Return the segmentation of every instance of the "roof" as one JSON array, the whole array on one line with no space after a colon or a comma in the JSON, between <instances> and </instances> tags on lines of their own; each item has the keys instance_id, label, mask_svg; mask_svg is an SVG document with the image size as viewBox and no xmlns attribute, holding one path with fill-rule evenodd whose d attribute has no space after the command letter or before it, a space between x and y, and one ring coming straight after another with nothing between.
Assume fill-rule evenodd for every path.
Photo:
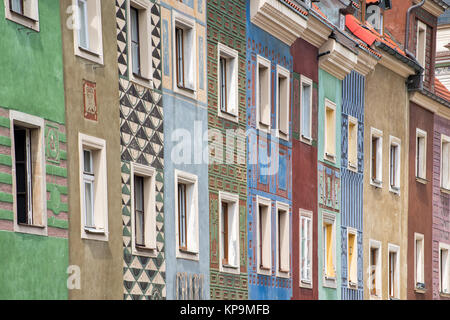
<instances>
[{"instance_id":1,"label":"roof","mask_svg":"<svg viewBox=\"0 0 450 320\"><path fill-rule=\"evenodd\" d=\"M418 62L408 57L403 49L394 40L387 32L383 35L377 32L374 27L367 22L364 24L351 14L346 14L346 26L350 31L351 33L362 41L369 47L374 46L385 51L394 56L398 59L407 64L416 70L419 71L423 69Z\"/></svg>"},{"instance_id":2,"label":"roof","mask_svg":"<svg viewBox=\"0 0 450 320\"><path fill-rule=\"evenodd\" d=\"M438 78L435 78L435 91L436 95L445 100L450 101L450 91L442 84Z\"/></svg>"}]
</instances>

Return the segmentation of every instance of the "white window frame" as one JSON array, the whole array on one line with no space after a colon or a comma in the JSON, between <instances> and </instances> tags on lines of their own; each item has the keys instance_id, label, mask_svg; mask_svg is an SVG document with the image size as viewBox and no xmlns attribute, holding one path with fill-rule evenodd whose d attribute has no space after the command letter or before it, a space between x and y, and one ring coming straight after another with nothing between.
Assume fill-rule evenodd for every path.
<instances>
[{"instance_id":1,"label":"white window frame","mask_svg":"<svg viewBox=\"0 0 450 320\"><path fill-rule=\"evenodd\" d=\"M173 89L175 93L179 93L194 99L197 99L197 84L198 80L197 63L197 33L195 20L176 11L172 11L172 30L173 64ZM176 28L180 28L183 29L183 51L184 63L184 78L185 84L184 88L178 87L177 75L176 46ZM189 35L185 33L189 29ZM186 53L190 53L187 57Z\"/></svg>"},{"instance_id":2,"label":"white window frame","mask_svg":"<svg viewBox=\"0 0 450 320\"><path fill-rule=\"evenodd\" d=\"M285 140L289 140L289 134L290 128L289 124L290 116L290 74L289 70L277 64L276 71L276 107L276 127L277 137ZM285 102L283 99L281 103L284 105L280 106L280 85L280 83L280 77L285 79L286 86L283 95L285 95ZM282 118L281 114L283 113L282 107L284 110L285 115ZM285 126L285 131L282 130L281 126ZM282 123L284 120L284 124Z\"/></svg>"},{"instance_id":3,"label":"white window frame","mask_svg":"<svg viewBox=\"0 0 450 320\"><path fill-rule=\"evenodd\" d=\"M367 285L368 283L369 295L371 300L381 300L382 298L382 274L381 276L382 268L382 246L380 241L370 239L369 242L369 259L368 278ZM377 253L377 261L375 273L376 293L376 295L372 295L371 288L371 283L370 279L371 275L371 271L370 268L372 264L371 259L371 249L374 248L378 250Z\"/></svg>"},{"instance_id":4,"label":"white window frame","mask_svg":"<svg viewBox=\"0 0 450 320\"><path fill-rule=\"evenodd\" d=\"M221 43L218 43L217 48L218 52L217 67L217 83L218 101L217 105L218 109L218 116L225 119L235 122L238 122L239 110L239 91L238 93L239 85L239 52ZM226 79L227 83L227 111L222 111L220 105L221 107L220 69L220 58L225 58L227 61Z\"/></svg>"},{"instance_id":5,"label":"white window frame","mask_svg":"<svg viewBox=\"0 0 450 320\"><path fill-rule=\"evenodd\" d=\"M330 288L337 288L337 278L338 276L337 271L336 248L336 215L330 212L324 211L322 214L322 243L323 265L323 269L322 273L323 281L323 286ZM331 277L327 276L327 271L326 273L327 266L326 249L327 244L325 240L327 235L324 232L325 225L332 225L332 245L333 263L334 273L335 277Z\"/></svg>"},{"instance_id":6,"label":"white window frame","mask_svg":"<svg viewBox=\"0 0 450 320\"><path fill-rule=\"evenodd\" d=\"M427 176L427 132L418 128L416 128L416 138L415 142L416 144L416 148L415 167L416 179L420 182L426 183ZM423 149L420 150L420 155L418 152L419 150L418 139L424 139L424 144ZM419 160L421 166L421 170L423 174L423 175L420 174L418 160Z\"/></svg>"},{"instance_id":7,"label":"white window frame","mask_svg":"<svg viewBox=\"0 0 450 320\"><path fill-rule=\"evenodd\" d=\"M440 170L440 181L441 191L448 193L450 192L450 137L447 136L443 134L441 134L441 149ZM448 167L447 171L448 173L448 181L444 182L444 148L443 150L444 143L448 143L449 145L449 151L447 155L447 159Z\"/></svg>"},{"instance_id":8,"label":"white window frame","mask_svg":"<svg viewBox=\"0 0 450 320\"><path fill-rule=\"evenodd\" d=\"M337 157L337 150L336 143L337 145L336 136L336 116L337 118L336 112L337 112L336 108L336 104L330 100L325 98L324 109L324 153L323 155L325 160L330 161L328 162L336 163ZM334 129L332 133L333 135L333 150L328 150L328 139L331 137L328 137L328 129L327 110L332 110L333 112L333 120L334 122L333 127Z\"/></svg>"},{"instance_id":9,"label":"white window frame","mask_svg":"<svg viewBox=\"0 0 450 320\"><path fill-rule=\"evenodd\" d=\"M257 258L257 273L265 275L271 275L272 269L272 241L271 237L272 231L271 225L272 221L272 203L270 199L258 196L257 195L256 205L257 219L256 217L257 223L256 225L257 229L256 233L257 239L256 238ZM269 230L268 234L269 240L267 241L268 247L263 248L264 252L269 255L269 265L263 267L266 267L261 269L261 261L262 257L260 255L260 236L259 232L260 228L260 215L259 208L260 204L267 207L267 215L266 219L267 223L266 229Z\"/></svg>"},{"instance_id":10,"label":"white window frame","mask_svg":"<svg viewBox=\"0 0 450 320\"><path fill-rule=\"evenodd\" d=\"M299 209L299 268L299 287L306 288L310 289L313 288L313 274L314 266L312 250L313 250L313 213L314 212L302 209ZM310 262L310 279L303 278L302 259L302 219L309 219L310 223L309 233L308 231L307 239L309 239L308 244L308 258Z\"/></svg>"},{"instance_id":11,"label":"white window frame","mask_svg":"<svg viewBox=\"0 0 450 320\"><path fill-rule=\"evenodd\" d=\"M276 264L277 268L276 269L276 273L277 277L288 278L290 277L290 258L291 254L290 245L291 241L290 240L290 207L288 204L277 201L275 207L276 205L276 219L275 223L276 231L275 230L276 238ZM279 224L278 226L279 218L279 211L284 211L286 216L285 227L288 229L285 232L284 238L283 240L287 247L288 248L280 248L279 239ZM280 254L284 254L282 253L287 254L288 260L288 265L286 270L280 270L281 267Z\"/></svg>"},{"instance_id":12,"label":"white window frame","mask_svg":"<svg viewBox=\"0 0 450 320\"><path fill-rule=\"evenodd\" d=\"M347 280L348 288L354 290L358 289L358 237L358 233L356 229L348 227L347 230ZM355 248L353 250L353 257L356 261L354 266L356 270L355 269L356 277L356 282L349 281L351 280L350 266L352 262L349 262L349 249L348 245L349 241L349 236L351 235L355 236L354 237L354 244Z\"/></svg>"},{"instance_id":13,"label":"white window frame","mask_svg":"<svg viewBox=\"0 0 450 320\"><path fill-rule=\"evenodd\" d=\"M223 245L221 236L219 236L220 270L222 272L234 274L240 274L240 254L239 221L239 195L221 191L219 193L219 233L221 232L223 223L222 218L222 202L226 202L228 205L229 214L232 210L233 217L231 218L234 224L228 224L228 235L229 235L228 248L230 248L230 245L234 242L235 247L236 264L230 264L230 260L228 265L223 265L223 258L221 254ZM228 216L229 221L231 216Z\"/></svg>"},{"instance_id":14,"label":"white window frame","mask_svg":"<svg viewBox=\"0 0 450 320\"><path fill-rule=\"evenodd\" d=\"M190 209L187 210L186 225L186 233L191 228L193 233L189 239L192 238L191 242L187 241L187 251L180 250L179 243L178 214L178 196L175 197L175 223L176 245L176 258L199 261L199 223L198 200L198 176L190 173L177 170L175 170L174 179L175 179L174 194L178 195L178 183L183 183L190 186L189 195L188 194L188 190L186 190L186 197L190 197L189 202L186 198L187 205L185 206ZM193 218L189 216L193 214ZM189 222L192 226L188 226Z\"/></svg>"},{"instance_id":15,"label":"white window frame","mask_svg":"<svg viewBox=\"0 0 450 320\"><path fill-rule=\"evenodd\" d=\"M255 87L256 95L256 121L257 129L270 133L272 127L271 124L271 112L272 114L271 95L272 90L271 81L271 77L272 73L270 60L269 60L259 55L257 56L256 73L256 83L255 81L256 89ZM267 97L267 106L268 110L265 111L268 113L268 119L261 120L260 90L259 67L260 65L267 68L268 75L266 85L268 89L266 92Z\"/></svg>"},{"instance_id":16,"label":"white window frame","mask_svg":"<svg viewBox=\"0 0 450 320\"><path fill-rule=\"evenodd\" d=\"M40 31L39 14L39 0L24 0L24 14L22 15L13 11L10 7L10 0L4 0L5 12L5 18L16 23L33 30L38 32Z\"/></svg>"},{"instance_id":17,"label":"white window frame","mask_svg":"<svg viewBox=\"0 0 450 320\"><path fill-rule=\"evenodd\" d=\"M441 295L450 296L450 244L448 244L440 242L439 245L439 258L438 256L439 262L439 291ZM442 287L442 281L441 281L443 270L441 270L442 261L441 260L441 251L443 250L447 250L447 254L446 269L446 279L444 275L444 282L447 282L447 292L444 291L445 288Z\"/></svg>"},{"instance_id":18,"label":"white window frame","mask_svg":"<svg viewBox=\"0 0 450 320\"><path fill-rule=\"evenodd\" d=\"M400 299L400 247L397 245L393 245L395 244L388 243L387 261L388 263L388 297L391 298L389 290L390 290L389 285L389 280L390 276L389 272L390 268L389 264L390 262L390 253L395 253L396 255L395 270L395 277L394 281L396 282L396 287L394 299Z\"/></svg>"},{"instance_id":19,"label":"white window frame","mask_svg":"<svg viewBox=\"0 0 450 320\"><path fill-rule=\"evenodd\" d=\"M417 22L417 30L416 37L417 41L416 46L416 56L418 61L425 70L426 66L426 58L427 38L427 25L421 21L419 19ZM421 31L424 32L424 37L423 48L419 48L419 35ZM422 59L420 59L419 50L421 50L421 54L423 54Z\"/></svg>"},{"instance_id":20,"label":"white window frame","mask_svg":"<svg viewBox=\"0 0 450 320\"><path fill-rule=\"evenodd\" d=\"M47 206L46 173L45 148L45 139L44 135L45 129L45 122L43 118L38 117L17 111L11 110L10 115L11 152L12 164L12 182L14 222L14 230L15 232L46 236L48 235ZM32 149L38 148L37 153L37 160L40 160L34 168L33 166L33 180L39 180L35 183L40 187L34 189L32 185L33 216L38 216L42 222L31 225L18 225L17 208L16 179L16 169L14 137L14 125L17 125L39 131L38 145L34 144L32 145Z\"/></svg>"},{"instance_id":21,"label":"white window frame","mask_svg":"<svg viewBox=\"0 0 450 320\"><path fill-rule=\"evenodd\" d=\"M347 154L348 158L348 169L352 171L357 172L358 170L358 119L354 117L350 116L348 116L348 146L348 150ZM351 136L350 128L352 124L354 126L355 134L355 141L353 141L354 145L355 155L355 159L352 159L355 161L351 161L351 156L350 149L351 151L350 140L350 134Z\"/></svg>"},{"instance_id":22,"label":"white window frame","mask_svg":"<svg viewBox=\"0 0 450 320\"><path fill-rule=\"evenodd\" d=\"M103 46L102 23L102 9L100 0L84 0L88 5L87 9L89 30L88 31L88 35L90 42L93 37L97 40L88 48L82 48L80 44L79 33L80 26L79 25L78 0L72 0L72 8L75 21L73 31L74 29L74 54L77 56L100 65L104 65ZM91 9L92 11L89 10L89 4ZM95 48L92 46L95 44Z\"/></svg>"},{"instance_id":23,"label":"white window frame","mask_svg":"<svg viewBox=\"0 0 450 320\"><path fill-rule=\"evenodd\" d=\"M109 236L108 227L108 194L107 171L106 140L80 133L79 133L78 145L79 151L79 190L80 198L81 220L81 238L100 241L108 241ZM93 168L95 176L94 195L94 220L95 218L96 229L88 228L85 225L85 212L83 168L84 160L84 149L88 149L96 153L93 164Z\"/></svg>"},{"instance_id":24,"label":"white window frame","mask_svg":"<svg viewBox=\"0 0 450 320\"><path fill-rule=\"evenodd\" d=\"M309 78L301 74L300 79L300 101L301 105L300 112L300 140L305 143L311 145L312 143L312 120L313 98L313 81ZM303 133L303 118L304 114L303 95L303 89L304 85L306 85L310 87L309 107L309 132L307 136L306 137Z\"/></svg>"},{"instance_id":25,"label":"white window frame","mask_svg":"<svg viewBox=\"0 0 450 320\"><path fill-rule=\"evenodd\" d=\"M128 35L128 56L129 60L128 67L130 80L145 87L152 87L153 81L152 51L151 30L151 3L143 0L131 0L127 2L127 16L128 25L127 23ZM133 71L133 59L131 41L131 7L137 9L139 14L139 25L140 59L141 75L135 75Z\"/></svg>"},{"instance_id":26,"label":"white window frame","mask_svg":"<svg viewBox=\"0 0 450 320\"><path fill-rule=\"evenodd\" d=\"M414 286L416 290L424 290L417 287L417 283L421 283L425 284L425 270L424 272L425 266L424 262L425 260L425 254L424 235L419 233L415 233L414 236ZM420 262L417 255L417 241L421 241L421 257Z\"/></svg>"},{"instance_id":27,"label":"white window frame","mask_svg":"<svg viewBox=\"0 0 450 320\"><path fill-rule=\"evenodd\" d=\"M131 211L132 215L131 219L132 225L132 253L135 255L151 257L157 257L157 247L156 242L157 234L156 215L157 217L156 208L156 171L154 168L137 163L131 162L131 207ZM143 177L144 181L144 233L145 247L136 246L136 231L135 198L135 176Z\"/></svg>"},{"instance_id":28,"label":"white window frame","mask_svg":"<svg viewBox=\"0 0 450 320\"><path fill-rule=\"evenodd\" d=\"M390 135L389 140L390 141L389 148L389 191L396 194L400 194L401 182L401 140L398 138ZM396 177L394 177L395 181L395 185L393 187L391 184L391 163L392 159L391 152L391 147L394 146L397 148L397 156L396 163L394 164L396 168L395 169Z\"/></svg>"},{"instance_id":29,"label":"white window frame","mask_svg":"<svg viewBox=\"0 0 450 320\"><path fill-rule=\"evenodd\" d=\"M382 188L383 182L383 175L382 177L383 169L383 133L382 131L372 127L371 129L370 142L370 184L378 188ZM373 171L373 160L372 162L373 154L373 146L372 141L374 136L375 137L379 138L379 140L377 150L377 175L378 181L374 180L373 179L372 175Z\"/></svg>"}]
</instances>

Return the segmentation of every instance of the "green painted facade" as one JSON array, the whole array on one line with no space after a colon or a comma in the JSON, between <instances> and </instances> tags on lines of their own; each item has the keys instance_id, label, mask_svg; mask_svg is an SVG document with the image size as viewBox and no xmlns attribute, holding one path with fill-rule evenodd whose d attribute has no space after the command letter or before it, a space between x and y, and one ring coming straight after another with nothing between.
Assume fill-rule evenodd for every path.
<instances>
[{"instance_id":1,"label":"green painted facade","mask_svg":"<svg viewBox=\"0 0 450 320\"><path fill-rule=\"evenodd\" d=\"M5 18L5 2L0 1L0 64L2 73L0 79L0 239L0 299L67 299L68 233L67 149L66 144L65 109L60 10L60 2L56 0L39 1L39 19L40 31L38 32ZM10 114L10 110L15 110L44 119L44 126L41 132L44 137L44 142L46 186L44 191L47 201L47 236L41 236L15 232L14 212L13 165L12 132Z\"/></svg>"},{"instance_id":2,"label":"green painted facade","mask_svg":"<svg viewBox=\"0 0 450 320\"><path fill-rule=\"evenodd\" d=\"M318 270L319 300L341 300L341 267L341 239L340 235L341 231L340 212L340 177L341 149L341 124L342 92L342 81L323 70L319 68L318 113L318 162L318 193L319 197L318 202ZM324 214L332 214L335 216L334 229L334 245L335 252L334 259L336 279L335 284L331 287L325 286L324 275L324 245L323 241L324 237L323 232ZM335 152L335 162L331 162L324 158L325 150L325 100L327 99L336 104L335 117L335 131Z\"/></svg>"}]
</instances>

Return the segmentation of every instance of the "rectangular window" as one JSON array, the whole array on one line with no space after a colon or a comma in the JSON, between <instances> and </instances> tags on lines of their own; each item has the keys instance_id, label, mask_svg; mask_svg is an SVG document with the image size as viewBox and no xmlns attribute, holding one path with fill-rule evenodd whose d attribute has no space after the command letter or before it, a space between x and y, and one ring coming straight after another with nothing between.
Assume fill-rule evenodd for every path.
<instances>
[{"instance_id":1,"label":"rectangular window","mask_svg":"<svg viewBox=\"0 0 450 320\"><path fill-rule=\"evenodd\" d=\"M301 137L307 141L307 142L311 142L312 138L312 123L311 125L312 119L312 80L305 77L301 76L301 133Z\"/></svg>"},{"instance_id":2,"label":"rectangular window","mask_svg":"<svg viewBox=\"0 0 450 320\"><path fill-rule=\"evenodd\" d=\"M258 236L257 240L258 256L258 273L266 274L270 274L271 269L272 265L272 258L271 251L272 253L271 242L271 200L259 197L257 198L258 205L258 216L257 214L258 220Z\"/></svg>"},{"instance_id":3,"label":"rectangular window","mask_svg":"<svg viewBox=\"0 0 450 320\"><path fill-rule=\"evenodd\" d=\"M358 148L358 122L356 118L348 116L348 120L348 166L350 170L352 170L356 171L358 168L358 152L357 154Z\"/></svg>"},{"instance_id":4,"label":"rectangular window","mask_svg":"<svg viewBox=\"0 0 450 320\"><path fill-rule=\"evenodd\" d=\"M399 299L399 262L399 246L389 245L388 259L389 277L388 281L389 295L389 299Z\"/></svg>"},{"instance_id":5,"label":"rectangular window","mask_svg":"<svg viewBox=\"0 0 450 320\"><path fill-rule=\"evenodd\" d=\"M427 148L426 150L427 144L427 134L424 130L416 129L416 177L422 179L426 179L426 160Z\"/></svg>"},{"instance_id":6,"label":"rectangular window","mask_svg":"<svg viewBox=\"0 0 450 320\"><path fill-rule=\"evenodd\" d=\"M38 0L5 0L5 15L6 19L13 21L16 23L24 26L35 31L39 32L39 23Z\"/></svg>"},{"instance_id":7,"label":"rectangular window","mask_svg":"<svg viewBox=\"0 0 450 320\"><path fill-rule=\"evenodd\" d=\"M149 256L154 257L156 254L155 249L156 251L156 211L155 184L156 170L150 167L135 163L131 163L133 180L132 185L132 194L133 198L132 209L134 216L132 217L133 243L133 254L144 256Z\"/></svg>"},{"instance_id":8,"label":"rectangular window","mask_svg":"<svg viewBox=\"0 0 450 320\"><path fill-rule=\"evenodd\" d=\"M94 193L95 175L93 167L92 151L84 149L83 152L83 173L84 197L85 227L88 228L95 229L94 206Z\"/></svg>"},{"instance_id":9,"label":"rectangular window","mask_svg":"<svg viewBox=\"0 0 450 320\"><path fill-rule=\"evenodd\" d=\"M423 22L419 21L417 21L417 39L416 54L417 60L421 65L424 68L426 68L426 50L427 42L426 44L427 38L426 40L427 27Z\"/></svg>"},{"instance_id":10,"label":"rectangular window","mask_svg":"<svg viewBox=\"0 0 450 320\"><path fill-rule=\"evenodd\" d=\"M449 254L450 250L450 245L440 243L439 256L439 274L440 292L444 294L450 294L450 258Z\"/></svg>"},{"instance_id":11,"label":"rectangular window","mask_svg":"<svg viewBox=\"0 0 450 320\"><path fill-rule=\"evenodd\" d=\"M198 196L198 178L194 175L176 170L175 173L175 183L177 195L176 200L176 212L177 234L177 257L187 259L198 260Z\"/></svg>"},{"instance_id":12,"label":"rectangular window","mask_svg":"<svg viewBox=\"0 0 450 320\"><path fill-rule=\"evenodd\" d=\"M448 137L444 135L442 135L441 140L441 187L446 190L450 190L450 160L449 162L450 156L450 137Z\"/></svg>"},{"instance_id":13,"label":"rectangular window","mask_svg":"<svg viewBox=\"0 0 450 320\"><path fill-rule=\"evenodd\" d=\"M415 288L420 289L425 289L424 268L424 236L421 234L417 234L416 232L415 237L415 245L414 249L415 253Z\"/></svg>"},{"instance_id":14,"label":"rectangular window","mask_svg":"<svg viewBox=\"0 0 450 320\"><path fill-rule=\"evenodd\" d=\"M288 139L289 133L289 115L290 107L289 109L290 93L290 74L288 70L278 65L277 69L277 123L278 133L280 137L284 139Z\"/></svg>"},{"instance_id":15,"label":"rectangular window","mask_svg":"<svg viewBox=\"0 0 450 320\"><path fill-rule=\"evenodd\" d=\"M94 62L98 64L103 64L102 22L101 13L101 0L73 0L73 7L76 8L76 28L74 28L75 54L76 55Z\"/></svg>"},{"instance_id":16,"label":"rectangular window","mask_svg":"<svg viewBox=\"0 0 450 320\"><path fill-rule=\"evenodd\" d=\"M371 240L370 242L369 259L369 263L370 267L369 272L369 277L368 281L370 294L372 297L381 298L381 242Z\"/></svg>"},{"instance_id":17,"label":"rectangular window","mask_svg":"<svg viewBox=\"0 0 450 320\"><path fill-rule=\"evenodd\" d=\"M323 244L323 266L324 286L329 287L336 288L336 251L335 244L336 246L335 225L335 215L330 213L324 212L323 215L322 236Z\"/></svg>"},{"instance_id":18,"label":"rectangular window","mask_svg":"<svg viewBox=\"0 0 450 320\"><path fill-rule=\"evenodd\" d=\"M358 277L357 273L358 269L357 259L358 255L357 238L357 234L356 230L348 229L348 245L347 252L348 258L347 256L348 270L348 283L350 288L356 289L358 284Z\"/></svg>"},{"instance_id":19,"label":"rectangular window","mask_svg":"<svg viewBox=\"0 0 450 320\"><path fill-rule=\"evenodd\" d=\"M82 225L82 238L103 241L108 241L108 225L107 174L106 151L106 144L105 140L85 135L80 133L79 136L80 172L80 182L82 217L81 221Z\"/></svg>"},{"instance_id":20,"label":"rectangular window","mask_svg":"<svg viewBox=\"0 0 450 320\"><path fill-rule=\"evenodd\" d=\"M324 158L330 161L335 162L336 158L336 107L335 103L330 101L327 98L325 101L325 153Z\"/></svg>"},{"instance_id":21,"label":"rectangular window","mask_svg":"<svg viewBox=\"0 0 450 320\"><path fill-rule=\"evenodd\" d=\"M390 191L397 193L400 191L400 141L399 139L394 137L390 137Z\"/></svg>"},{"instance_id":22,"label":"rectangular window","mask_svg":"<svg viewBox=\"0 0 450 320\"><path fill-rule=\"evenodd\" d=\"M310 288L312 287L312 223L312 212L306 211L301 210L300 215L300 286Z\"/></svg>"},{"instance_id":23,"label":"rectangular window","mask_svg":"<svg viewBox=\"0 0 450 320\"><path fill-rule=\"evenodd\" d=\"M240 263L239 258L240 253L239 246L239 203L239 196L235 194L231 194L224 192L219 192L220 204L220 218L219 222L220 230L220 244L221 266L222 271L230 273L239 273L239 267Z\"/></svg>"},{"instance_id":24,"label":"rectangular window","mask_svg":"<svg viewBox=\"0 0 450 320\"><path fill-rule=\"evenodd\" d=\"M219 71L218 76L219 108L218 113L222 117L232 121L237 121L238 111L238 62L239 56L237 51L220 43L218 45L218 57L219 55L218 68Z\"/></svg>"},{"instance_id":25,"label":"rectangular window","mask_svg":"<svg viewBox=\"0 0 450 320\"><path fill-rule=\"evenodd\" d=\"M283 277L288 277L290 269L290 245L289 210L289 206L283 203L278 202L276 203L277 215L277 230L276 228L277 249L278 253L277 258L277 263L278 267L277 271L277 275Z\"/></svg>"},{"instance_id":26,"label":"rectangular window","mask_svg":"<svg viewBox=\"0 0 450 320\"><path fill-rule=\"evenodd\" d=\"M11 135L12 147L11 154L13 163L12 167L13 171L13 185L14 231L39 235L47 235L47 228L46 202L45 156L44 139L43 135L44 129L44 119L15 111L10 111L11 123Z\"/></svg>"},{"instance_id":27,"label":"rectangular window","mask_svg":"<svg viewBox=\"0 0 450 320\"><path fill-rule=\"evenodd\" d=\"M258 55L257 60L257 81L256 85L257 95L257 101L258 119L257 123L259 128L265 130L270 130L270 124L271 106L270 102L271 82L271 70L270 61Z\"/></svg>"},{"instance_id":28,"label":"rectangular window","mask_svg":"<svg viewBox=\"0 0 450 320\"><path fill-rule=\"evenodd\" d=\"M174 35L173 33L175 53L174 55L176 70L174 73L176 75L175 80L176 81L175 90L181 89L190 94L194 94L196 89L197 74L196 71L196 49L195 26L195 22L181 15L175 14L174 17Z\"/></svg>"},{"instance_id":29,"label":"rectangular window","mask_svg":"<svg viewBox=\"0 0 450 320\"><path fill-rule=\"evenodd\" d=\"M371 137L371 184L381 188L382 182L382 132L376 129L372 128Z\"/></svg>"},{"instance_id":30,"label":"rectangular window","mask_svg":"<svg viewBox=\"0 0 450 320\"><path fill-rule=\"evenodd\" d=\"M141 75L140 60L141 60L140 53L140 42L139 31L140 33L139 26L139 13L137 9L133 7L130 8L131 26L131 51L132 51L131 55L133 62L132 70L135 75Z\"/></svg>"}]
</instances>

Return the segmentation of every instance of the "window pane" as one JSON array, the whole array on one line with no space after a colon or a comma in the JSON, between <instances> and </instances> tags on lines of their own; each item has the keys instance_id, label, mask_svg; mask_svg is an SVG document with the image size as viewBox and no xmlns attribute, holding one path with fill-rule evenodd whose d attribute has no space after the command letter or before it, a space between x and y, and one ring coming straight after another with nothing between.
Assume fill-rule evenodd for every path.
<instances>
[{"instance_id":1,"label":"window pane","mask_svg":"<svg viewBox=\"0 0 450 320\"><path fill-rule=\"evenodd\" d=\"M184 57L183 30L180 28L176 28L176 48L177 70L177 85L180 87L184 87Z\"/></svg>"},{"instance_id":2,"label":"window pane","mask_svg":"<svg viewBox=\"0 0 450 320\"><path fill-rule=\"evenodd\" d=\"M11 11L15 12L19 14L24 14L23 7L23 0L11 0Z\"/></svg>"},{"instance_id":3,"label":"window pane","mask_svg":"<svg viewBox=\"0 0 450 320\"><path fill-rule=\"evenodd\" d=\"M92 164L92 155L91 151L87 150L84 150L84 173L88 173L91 174L93 173Z\"/></svg>"},{"instance_id":4,"label":"window pane","mask_svg":"<svg viewBox=\"0 0 450 320\"><path fill-rule=\"evenodd\" d=\"M15 126L14 129L14 137L15 159L16 192L17 208L17 215L18 223L23 224L28 224L28 210L29 202L28 195L29 190L28 181L28 170L29 166L27 162L27 129Z\"/></svg>"},{"instance_id":5,"label":"window pane","mask_svg":"<svg viewBox=\"0 0 450 320\"><path fill-rule=\"evenodd\" d=\"M311 120L310 114L311 112L311 86L306 84L302 84L302 110L301 108L302 115L301 113L302 119L302 135L305 137L310 138L311 124L310 120Z\"/></svg>"},{"instance_id":6,"label":"window pane","mask_svg":"<svg viewBox=\"0 0 450 320\"><path fill-rule=\"evenodd\" d=\"M139 11L135 8L131 7L130 13L131 21L131 39L132 59L133 73L136 74L140 75L140 50L139 27Z\"/></svg>"},{"instance_id":7,"label":"window pane","mask_svg":"<svg viewBox=\"0 0 450 320\"><path fill-rule=\"evenodd\" d=\"M86 1L82 0L78 0L78 6L79 12L78 10L79 18L79 43L80 47L87 49L89 49L89 43L88 26L87 5Z\"/></svg>"},{"instance_id":8,"label":"window pane","mask_svg":"<svg viewBox=\"0 0 450 320\"><path fill-rule=\"evenodd\" d=\"M93 186L92 182L87 181L86 180L84 184L85 186L85 213L86 227L96 228L95 227L93 213Z\"/></svg>"},{"instance_id":9,"label":"window pane","mask_svg":"<svg viewBox=\"0 0 450 320\"><path fill-rule=\"evenodd\" d=\"M145 244L144 231L144 213L145 212L136 210L135 218L136 222L135 220L136 235L135 233L136 239L136 244L142 246L146 245Z\"/></svg>"},{"instance_id":10,"label":"window pane","mask_svg":"<svg viewBox=\"0 0 450 320\"><path fill-rule=\"evenodd\" d=\"M222 111L228 111L227 108L227 62L225 58L221 57L220 60L220 107Z\"/></svg>"},{"instance_id":11,"label":"window pane","mask_svg":"<svg viewBox=\"0 0 450 320\"><path fill-rule=\"evenodd\" d=\"M229 239L228 234L228 204L224 202L222 202L221 212L222 216L221 231L221 253L223 258L223 262L224 264L228 264L229 263L228 258L229 253L228 246Z\"/></svg>"},{"instance_id":12,"label":"window pane","mask_svg":"<svg viewBox=\"0 0 450 320\"><path fill-rule=\"evenodd\" d=\"M140 211L144 211L144 178L139 176L135 176L135 183L134 187L135 199L135 206L136 210Z\"/></svg>"},{"instance_id":13,"label":"window pane","mask_svg":"<svg viewBox=\"0 0 450 320\"><path fill-rule=\"evenodd\" d=\"M182 248L186 248L187 243L186 240L186 185L182 184L178 184L178 212L179 218L178 216L179 222L179 246Z\"/></svg>"}]
</instances>

